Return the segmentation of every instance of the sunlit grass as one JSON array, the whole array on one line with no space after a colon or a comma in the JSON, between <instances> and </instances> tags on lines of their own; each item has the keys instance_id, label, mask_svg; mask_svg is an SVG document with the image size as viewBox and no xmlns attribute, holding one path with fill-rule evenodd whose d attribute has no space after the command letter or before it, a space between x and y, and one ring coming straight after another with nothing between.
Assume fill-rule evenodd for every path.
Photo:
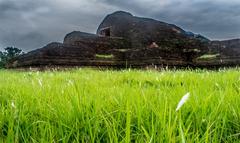
<instances>
[{"instance_id":1,"label":"sunlit grass","mask_svg":"<svg viewBox=\"0 0 240 143\"><path fill-rule=\"evenodd\" d=\"M211 142L238 142L240 138L240 74L239 69L234 69L215 71L197 70L159 71L148 71L132 70L112 71L110 70L102 71L87 69L81 69L72 71L36 72L0 71L0 142L144 142ZM176 110L178 104L184 95L189 92L190 94L188 101L177 111Z\"/></svg>"},{"instance_id":2,"label":"sunlit grass","mask_svg":"<svg viewBox=\"0 0 240 143\"><path fill-rule=\"evenodd\" d=\"M219 54L207 54L203 55L197 59L213 59L218 57L219 56L221 55Z\"/></svg>"}]
</instances>

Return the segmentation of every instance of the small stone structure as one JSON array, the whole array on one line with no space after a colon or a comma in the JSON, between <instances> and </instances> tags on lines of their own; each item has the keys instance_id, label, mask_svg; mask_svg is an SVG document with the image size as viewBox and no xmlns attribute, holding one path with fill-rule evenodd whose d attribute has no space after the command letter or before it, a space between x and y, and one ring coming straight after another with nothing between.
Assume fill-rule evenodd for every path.
<instances>
[{"instance_id":1,"label":"small stone structure","mask_svg":"<svg viewBox=\"0 0 240 143\"><path fill-rule=\"evenodd\" d=\"M118 68L127 67L145 67L153 65L158 66L165 66L184 67L188 66L195 67L230 66L235 66L240 64L240 40L218 41L211 41L201 35L197 35L191 32L187 32L175 25L162 22L152 19L137 17L129 13L121 11L119 11L107 16L106 17L99 26L96 34L92 34L76 31L70 33L65 36L63 43L52 43L40 49L35 50L14 59L7 64L9 68L41 67L62 66L86 66L109 67L114 67ZM210 58L207 58L203 55L217 55Z\"/></svg>"}]
</instances>

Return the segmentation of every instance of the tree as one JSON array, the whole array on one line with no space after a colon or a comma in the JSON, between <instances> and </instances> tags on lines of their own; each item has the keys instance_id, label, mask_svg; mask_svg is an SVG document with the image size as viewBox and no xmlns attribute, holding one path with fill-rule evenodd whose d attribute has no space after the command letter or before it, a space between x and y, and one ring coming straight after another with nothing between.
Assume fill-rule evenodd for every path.
<instances>
[{"instance_id":1,"label":"tree","mask_svg":"<svg viewBox=\"0 0 240 143\"><path fill-rule=\"evenodd\" d=\"M4 68L7 62L12 59L24 53L23 52L22 50L15 47L8 47L4 49L4 52L1 52L0 50L0 68Z\"/></svg>"},{"instance_id":2,"label":"tree","mask_svg":"<svg viewBox=\"0 0 240 143\"><path fill-rule=\"evenodd\" d=\"M4 63L4 56L2 55L4 55L2 51L0 51L0 68L3 68L5 64Z\"/></svg>"}]
</instances>

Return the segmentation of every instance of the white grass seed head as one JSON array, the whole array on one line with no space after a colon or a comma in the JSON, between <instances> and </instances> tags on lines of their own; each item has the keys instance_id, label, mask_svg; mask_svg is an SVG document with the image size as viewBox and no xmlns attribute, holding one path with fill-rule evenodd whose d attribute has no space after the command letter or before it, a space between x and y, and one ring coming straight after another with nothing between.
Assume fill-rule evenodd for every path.
<instances>
[{"instance_id":1,"label":"white grass seed head","mask_svg":"<svg viewBox=\"0 0 240 143\"><path fill-rule=\"evenodd\" d=\"M186 102L189 98L190 97L190 93L189 92L185 94L179 102L177 106L176 111L180 110L180 109Z\"/></svg>"},{"instance_id":2,"label":"white grass seed head","mask_svg":"<svg viewBox=\"0 0 240 143\"><path fill-rule=\"evenodd\" d=\"M38 82L41 87L43 86L42 81L41 79L38 79Z\"/></svg>"},{"instance_id":3,"label":"white grass seed head","mask_svg":"<svg viewBox=\"0 0 240 143\"><path fill-rule=\"evenodd\" d=\"M16 108L16 107L13 100L11 103L12 108Z\"/></svg>"},{"instance_id":4,"label":"white grass seed head","mask_svg":"<svg viewBox=\"0 0 240 143\"><path fill-rule=\"evenodd\" d=\"M74 81L72 80L68 80L68 84L67 82L68 86L70 86L74 85Z\"/></svg>"}]
</instances>

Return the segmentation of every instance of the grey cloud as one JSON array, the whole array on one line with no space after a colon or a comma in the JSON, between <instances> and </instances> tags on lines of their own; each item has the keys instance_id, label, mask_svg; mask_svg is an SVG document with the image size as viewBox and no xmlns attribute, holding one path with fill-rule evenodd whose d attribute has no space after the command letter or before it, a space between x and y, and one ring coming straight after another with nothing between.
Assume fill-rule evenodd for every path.
<instances>
[{"instance_id":1,"label":"grey cloud","mask_svg":"<svg viewBox=\"0 0 240 143\"><path fill-rule=\"evenodd\" d=\"M21 2L18 0L0 0L0 20L1 18L0 27L0 44L1 48L8 46L14 46L18 47L27 51L38 48L42 47L52 41L56 41L61 42L66 34L72 31L77 30L94 33L103 16L110 12L114 11L113 8L101 3L96 3L96 0L71 0L67 1L63 0L21 0Z\"/></svg>"},{"instance_id":2,"label":"grey cloud","mask_svg":"<svg viewBox=\"0 0 240 143\"><path fill-rule=\"evenodd\" d=\"M15 46L23 49L26 51L42 47L52 41L62 41L66 33L77 30L94 33L102 20L106 14L111 13L117 10L124 10L132 13L135 15L153 18L175 24L187 30L202 34L213 39L224 39L240 37L240 2L236 0L229 0L228 2L223 0L141 0L62 0L20 0L0 0L0 47Z\"/></svg>"}]
</instances>

